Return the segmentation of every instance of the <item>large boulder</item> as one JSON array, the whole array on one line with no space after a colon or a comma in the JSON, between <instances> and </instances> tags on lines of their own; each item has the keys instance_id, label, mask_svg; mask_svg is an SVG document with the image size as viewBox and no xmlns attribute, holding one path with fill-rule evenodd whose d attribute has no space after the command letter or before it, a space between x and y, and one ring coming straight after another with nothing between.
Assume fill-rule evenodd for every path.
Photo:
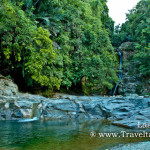
<instances>
[{"instance_id":1,"label":"large boulder","mask_svg":"<svg viewBox=\"0 0 150 150\"><path fill-rule=\"evenodd\" d=\"M18 93L18 86L10 80L6 79L4 79L0 78L0 95L9 96L16 96Z\"/></svg>"},{"instance_id":2,"label":"large boulder","mask_svg":"<svg viewBox=\"0 0 150 150\"><path fill-rule=\"evenodd\" d=\"M15 120L26 119L30 120L35 117L39 119L74 119L78 120L101 119L106 119L111 121L115 125L133 128L137 128L137 122L146 123L150 122L150 117L149 113L150 109L150 100L149 96L139 96L135 94L126 96L127 97L119 96L108 97L106 96L103 97L99 96L80 96L60 94L57 93L53 98L46 98L40 95L36 95L19 93L16 85L12 81L1 79L0 81L2 94L1 92L0 97L0 120Z\"/></svg>"}]
</instances>

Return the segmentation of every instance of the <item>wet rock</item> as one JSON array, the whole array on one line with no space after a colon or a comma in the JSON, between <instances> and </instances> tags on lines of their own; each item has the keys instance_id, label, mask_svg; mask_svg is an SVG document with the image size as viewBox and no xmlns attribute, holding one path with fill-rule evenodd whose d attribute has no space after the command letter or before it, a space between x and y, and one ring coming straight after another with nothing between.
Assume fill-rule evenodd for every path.
<instances>
[{"instance_id":1,"label":"wet rock","mask_svg":"<svg viewBox=\"0 0 150 150\"><path fill-rule=\"evenodd\" d=\"M5 113L5 117L7 120L11 120L12 112L12 111L8 109L4 111Z\"/></svg>"},{"instance_id":2,"label":"wet rock","mask_svg":"<svg viewBox=\"0 0 150 150\"><path fill-rule=\"evenodd\" d=\"M4 119L6 119L6 115L4 110L3 112L0 113L1 117Z\"/></svg>"},{"instance_id":3,"label":"wet rock","mask_svg":"<svg viewBox=\"0 0 150 150\"><path fill-rule=\"evenodd\" d=\"M68 118L68 116L67 112L59 110L54 110L56 109L49 111L45 111L44 114L44 118L53 119L63 119Z\"/></svg>"},{"instance_id":4,"label":"wet rock","mask_svg":"<svg viewBox=\"0 0 150 150\"><path fill-rule=\"evenodd\" d=\"M32 109L20 109L21 113L23 116L23 118L31 118L32 114Z\"/></svg>"},{"instance_id":5,"label":"wet rock","mask_svg":"<svg viewBox=\"0 0 150 150\"><path fill-rule=\"evenodd\" d=\"M81 120L86 120L93 119L97 119L97 117L92 115L90 115L87 113L79 113L77 117L76 118L76 119Z\"/></svg>"},{"instance_id":6,"label":"wet rock","mask_svg":"<svg viewBox=\"0 0 150 150\"><path fill-rule=\"evenodd\" d=\"M148 98L134 96L130 97L120 97L122 96L115 97L111 97L89 96L91 97L85 96L66 96L66 99L46 98L37 95L25 94L20 94L20 96L13 97L11 96L0 96L1 99L0 104L0 119L2 120L6 119L7 120L11 120L25 118L32 118L39 115L39 118L48 119L85 119L107 119L112 121L116 125L124 126L134 128L139 120L143 122L150 119L149 112L150 111L149 107L149 103L150 99Z\"/></svg>"},{"instance_id":7,"label":"wet rock","mask_svg":"<svg viewBox=\"0 0 150 150\"><path fill-rule=\"evenodd\" d=\"M127 118L125 119L117 121L115 121L111 124L115 125L127 128L138 128L138 121L136 120L134 120L130 118Z\"/></svg>"},{"instance_id":8,"label":"wet rock","mask_svg":"<svg viewBox=\"0 0 150 150\"><path fill-rule=\"evenodd\" d=\"M48 120L49 119L76 119L80 120L99 119L106 119L111 121L115 125L123 126L133 128L137 126L137 121L144 122L150 122L150 114L149 116L150 108L150 97L139 96L135 94L129 94L125 96L115 96L111 97L105 96L104 97L100 96L82 96L68 95L57 93L56 96L54 94L54 98L46 98L42 96L38 95L26 94L22 94L18 92L16 95L11 93L12 94L5 94L8 92L0 94L0 120L15 120L27 118L32 118L36 117L40 119L40 118ZM12 87L16 87L8 83L7 85L8 90L12 92ZM1 81L2 84L5 81ZM3 85L3 89L4 87L5 85ZM16 90L17 93L17 87Z\"/></svg>"},{"instance_id":9,"label":"wet rock","mask_svg":"<svg viewBox=\"0 0 150 150\"><path fill-rule=\"evenodd\" d=\"M150 96L148 95L144 95L144 98L149 98Z\"/></svg>"},{"instance_id":10,"label":"wet rock","mask_svg":"<svg viewBox=\"0 0 150 150\"><path fill-rule=\"evenodd\" d=\"M20 109L16 109L13 113L11 117L14 118L23 118L23 114L21 113Z\"/></svg>"},{"instance_id":11,"label":"wet rock","mask_svg":"<svg viewBox=\"0 0 150 150\"><path fill-rule=\"evenodd\" d=\"M8 101L5 105L5 108L8 109L9 109L10 103Z\"/></svg>"}]
</instances>

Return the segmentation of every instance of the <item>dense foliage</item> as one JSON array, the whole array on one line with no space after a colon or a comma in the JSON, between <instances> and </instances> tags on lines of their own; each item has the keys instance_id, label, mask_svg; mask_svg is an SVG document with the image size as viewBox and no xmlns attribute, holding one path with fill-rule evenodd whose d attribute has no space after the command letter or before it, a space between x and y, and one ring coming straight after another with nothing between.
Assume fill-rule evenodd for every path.
<instances>
[{"instance_id":1,"label":"dense foliage","mask_svg":"<svg viewBox=\"0 0 150 150\"><path fill-rule=\"evenodd\" d=\"M61 1L54 0L52 1L40 1L34 10L34 14L36 14L39 25L41 25L48 29L52 35L51 36L52 40L56 43L57 47L59 46L59 50L57 50L63 57L62 64L63 62L63 72L62 85L68 88L72 86L72 85L83 84L85 83L84 87L96 87L101 90L107 87L112 88L112 82L116 80L116 75L114 69L114 61L115 59L113 53L113 49L110 42L107 31L110 31L111 29L106 27L106 23L111 19L108 16L108 10L105 1L101 2L97 0L89 1L90 0L84 1L80 0L80 1L65 0ZM86 88L84 88L84 92L86 92Z\"/></svg>"},{"instance_id":2,"label":"dense foliage","mask_svg":"<svg viewBox=\"0 0 150 150\"><path fill-rule=\"evenodd\" d=\"M43 86L43 85L51 87L59 87L61 81L58 69L54 66L57 64L57 55L54 51L52 46L52 42L49 37L49 31L44 29L41 27L38 28L30 19L26 17L24 11L20 9L20 7L13 4L7 1L0 1L1 6L0 11L0 41L1 49L0 54L1 72L5 74L9 74L16 80L20 78L28 85L32 85L34 80L38 83Z\"/></svg>"},{"instance_id":3,"label":"dense foliage","mask_svg":"<svg viewBox=\"0 0 150 150\"><path fill-rule=\"evenodd\" d=\"M136 7L129 11L129 12L127 15L127 21L121 26L116 26L116 28L115 32L113 36L112 43L114 47L116 47L120 46L121 43L126 42L134 42L135 46L135 54L136 52L135 59L139 71L143 76L144 77L149 78L150 76L150 1L148 0L141 0L137 5Z\"/></svg>"},{"instance_id":4,"label":"dense foliage","mask_svg":"<svg viewBox=\"0 0 150 150\"><path fill-rule=\"evenodd\" d=\"M127 21L121 25L120 24L116 26L115 25L114 31L111 35L111 41L114 48L117 49L122 43L127 42L133 42L133 39L130 29L129 21Z\"/></svg>"},{"instance_id":5,"label":"dense foliage","mask_svg":"<svg viewBox=\"0 0 150 150\"><path fill-rule=\"evenodd\" d=\"M0 74L11 77L19 84L24 84L20 87L46 87L52 90L62 88L71 89L78 89L87 94L90 92L97 91L101 94L105 94L108 88L111 89L117 80L116 69L116 60L113 48L117 48L124 42L131 41L135 43L136 53L135 58L139 72L145 77L149 77L150 71L150 13L150 0L141 0L134 9L131 10L127 16L127 20L124 24L116 26L114 30L114 22L108 15L108 8L106 4L106 0L49 0L0 0ZM113 45L112 48L111 41Z\"/></svg>"},{"instance_id":6,"label":"dense foliage","mask_svg":"<svg viewBox=\"0 0 150 150\"><path fill-rule=\"evenodd\" d=\"M24 80L25 85L35 86L39 85L48 87L51 89L59 88L60 86L68 89L71 87L82 87L83 93L89 93L89 91L96 90L100 93L105 93L107 88L112 88L114 83L117 79L115 65L116 67L115 56L109 37L112 33L113 27L113 22L108 15L108 9L106 4L106 0L60 0L23 0L25 1L17 0L0 0L0 46L1 44L0 53L0 70L3 75L10 75L17 81L20 77L20 81ZM21 75L18 79L17 75Z\"/></svg>"},{"instance_id":7,"label":"dense foliage","mask_svg":"<svg viewBox=\"0 0 150 150\"><path fill-rule=\"evenodd\" d=\"M138 64L138 67L141 74L146 77L150 77L150 1L148 0L141 0L137 5L135 9L131 10L129 15L127 15L127 17L129 21L131 32L133 39L135 42L136 53L135 57Z\"/></svg>"}]
</instances>

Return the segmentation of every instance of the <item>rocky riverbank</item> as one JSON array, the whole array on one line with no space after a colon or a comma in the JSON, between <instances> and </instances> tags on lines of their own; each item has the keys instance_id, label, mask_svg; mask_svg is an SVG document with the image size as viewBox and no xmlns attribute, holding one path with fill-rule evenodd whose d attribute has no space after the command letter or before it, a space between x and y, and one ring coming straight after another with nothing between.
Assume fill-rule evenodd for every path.
<instances>
[{"instance_id":1,"label":"rocky riverbank","mask_svg":"<svg viewBox=\"0 0 150 150\"><path fill-rule=\"evenodd\" d=\"M149 150L150 148L150 142L141 142L139 143L134 143L122 145L117 146L111 149L112 150Z\"/></svg>"},{"instance_id":2,"label":"rocky riverbank","mask_svg":"<svg viewBox=\"0 0 150 150\"><path fill-rule=\"evenodd\" d=\"M25 118L30 118L37 117L40 119L44 119L48 120L55 119L80 119L84 120L89 119L107 119L111 121L115 125L133 128L137 128L138 122L141 124L146 123L146 124L150 123L150 97L146 96L145 97L136 95L132 95L124 97L120 96L109 97L105 96L106 97L98 96L80 96L61 94L55 94L53 98L46 98L42 96L38 95L26 94L19 93L18 90L17 85L8 80L2 79L0 81L0 120L19 120Z\"/></svg>"}]
</instances>

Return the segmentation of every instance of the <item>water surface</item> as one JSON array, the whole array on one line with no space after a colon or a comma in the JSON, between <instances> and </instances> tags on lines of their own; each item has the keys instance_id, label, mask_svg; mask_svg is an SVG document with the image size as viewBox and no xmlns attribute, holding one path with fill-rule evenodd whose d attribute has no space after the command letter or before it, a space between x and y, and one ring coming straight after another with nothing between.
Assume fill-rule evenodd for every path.
<instances>
[{"instance_id":1,"label":"water surface","mask_svg":"<svg viewBox=\"0 0 150 150\"><path fill-rule=\"evenodd\" d=\"M0 121L0 150L55 150L97 150L110 149L110 147L120 144L133 142L144 141L149 140L146 138L111 138L100 138L99 136L93 137L90 136L90 132L94 131L98 133L101 132L119 132L123 130L128 132L132 132L132 130L128 129L126 129L111 125L109 122L97 120L89 121L77 121L61 120L59 120L54 121L39 121L31 122L19 123L15 121Z\"/></svg>"}]
</instances>

